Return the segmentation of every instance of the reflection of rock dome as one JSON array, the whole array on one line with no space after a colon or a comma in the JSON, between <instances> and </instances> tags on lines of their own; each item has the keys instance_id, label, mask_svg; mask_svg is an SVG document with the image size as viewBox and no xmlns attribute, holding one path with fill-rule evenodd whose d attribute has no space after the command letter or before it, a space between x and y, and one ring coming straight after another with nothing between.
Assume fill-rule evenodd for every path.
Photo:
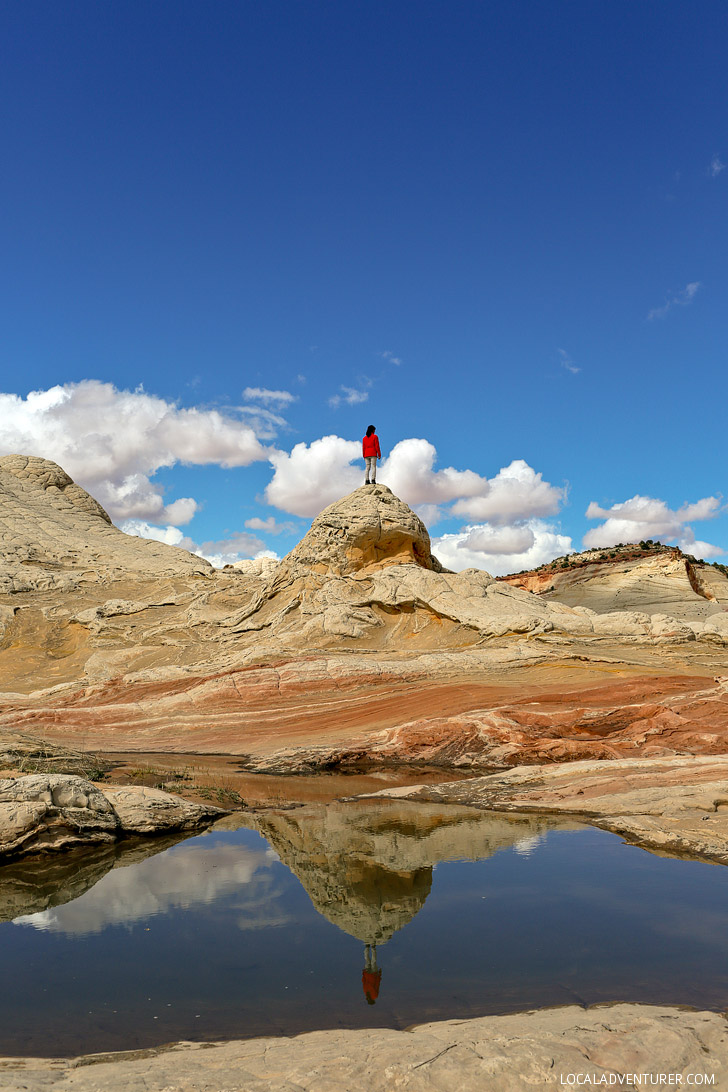
<instances>
[{"instance_id":1,"label":"reflection of rock dome","mask_svg":"<svg viewBox=\"0 0 728 1092\"><path fill-rule=\"evenodd\" d=\"M326 809L307 808L289 812L268 813L258 818L259 829L304 887L317 911L340 929L364 943L384 943L419 912L431 889L432 868L428 866L400 870L372 858L356 840L328 839Z\"/></svg>"},{"instance_id":2,"label":"reflection of rock dome","mask_svg":"<svg viewBox=\"0 0 728 1092\"><path fill-rule=\"evenodd\" d=\"M256 826L303 885L317 911L343 931L366 944L383 944L420 911L431 889L433 866L441 861L461 859L477 860L541 835L553 824L543 819L486 815L468 808L371 800L354 803L309 806L291 811L268 811L256 816Z\"/></svg>"}]
</instances>

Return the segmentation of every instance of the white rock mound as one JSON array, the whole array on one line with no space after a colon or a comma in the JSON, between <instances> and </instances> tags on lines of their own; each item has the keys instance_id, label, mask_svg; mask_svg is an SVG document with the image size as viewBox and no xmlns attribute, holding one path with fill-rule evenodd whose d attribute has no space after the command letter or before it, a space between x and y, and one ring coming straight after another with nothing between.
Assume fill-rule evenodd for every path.
<instances>
[{"instance_id":1,"label":"white rock mound","mask_svg":"<svg viewBox=\"0 0 728 1092\"><path fill-rule=\"evenodd\" d=\"M125 534L113 525L105 510L54 462L34 456L8 455L0 458L0 591L15 592L49 589L71 590L80 584L115 578L129 573L146 576L207 574L213 571L208 562L179 548Z\"/></svg>"},{"instance_id":2,"label":"white rock mound","mask_svg":"<svg viewBox=\"0 0 728 1092\"><path fill-rule=\"evenodd\" d=\"M254 632L295 645L303 641L315 647L352 639L376 646L398 644L409 638L416 647L458 647L488 639L520 635L568 634L583 637L674 642L695 640L694 628L665 615L612 611L603 616L588 608L548 600L472 568L456 574L444 569L432 554L429 536L423 522L385 486L361 487L321 512L300 544L278 565L256 599L229 622L236 635Z\"/></svg>"}]
</instances>

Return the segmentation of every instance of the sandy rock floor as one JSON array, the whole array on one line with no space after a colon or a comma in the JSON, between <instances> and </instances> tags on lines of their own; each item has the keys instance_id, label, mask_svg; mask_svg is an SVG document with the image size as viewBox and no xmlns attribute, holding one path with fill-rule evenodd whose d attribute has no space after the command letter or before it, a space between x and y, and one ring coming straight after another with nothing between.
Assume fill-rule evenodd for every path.
<instances>
[{"instance_id":1,"label":"sandy rock floor","mask_svg":"<svg viewBox=\"0 0 728 1092\"><path fill-rule=\"evenodd\" d=\"M692 1012L671 1008L620 1004L583 1009L575 1006L510 1015L421 1025L407 1031L381 1030L316 1032L290 1038L196 1044L182 1043L152 1051L115 1055L98 1055L68 1060L0 1059L0 1089L65 1092L310 1092L391 1092L396 1088L413 1092L508 1092L521 1089L580 1087L615 1087L631 1089L660 1086L728 1088L728 1026L724 1015L710 1012Z\"/></svg>"}]
</instances>

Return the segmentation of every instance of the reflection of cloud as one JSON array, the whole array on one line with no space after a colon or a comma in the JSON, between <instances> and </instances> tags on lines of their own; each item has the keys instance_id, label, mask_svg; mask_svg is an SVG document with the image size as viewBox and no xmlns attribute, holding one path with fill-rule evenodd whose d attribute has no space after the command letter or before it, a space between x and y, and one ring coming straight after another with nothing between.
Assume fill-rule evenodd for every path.
<instances>
[{"instance_id":1,"label":"reflection of cloud","mask_svg":"<svg viewBox=\"0 0 728 1092\"><path fill-rule=\"evenodd\" d=\"M532 836L524 838L515 843L514 848L515 852L522 856L529 857L534 849L540 845L545 839L545 834L537 834Z\"/></svg>"},{"instance_id":2,"label":"reflection of cloud","mask_svg":"<svg viewBox=\"0 0 728 1092\"><path fill-rule=\"evenodd\" d=\"M237 926L242 931L256 931L260 929L280 927L290 923L292 919L288 913L280 911L271 912L269 899L261 900L259 905L251 909L246 906L246 913L237 919Z\"/></svg>"},{"instance_id":3,"label":"reflection of cloud","mask_svg":"<svg viewBox=\"0 0 728 1092\"><path fill-rule=\"evenodd\" d=\"M241 921L247 921L246 928L259 928L280 923L275 915L262 913L264 905L270 906L273 885L272 866L274 861L264 848L258 850L237 846L210 846L203 842L172 850L134 865L112 869L91 890L75 901L39 913L15 918L15 924L30 925L37 929L74 934L98 933L109 925L135 922L175 908L189 908L199 903L207 904L238 889L239 901L236 905L242 910ZM252 913L249 919L247 912L250 907Z\"/></svg>"}]
</instances>

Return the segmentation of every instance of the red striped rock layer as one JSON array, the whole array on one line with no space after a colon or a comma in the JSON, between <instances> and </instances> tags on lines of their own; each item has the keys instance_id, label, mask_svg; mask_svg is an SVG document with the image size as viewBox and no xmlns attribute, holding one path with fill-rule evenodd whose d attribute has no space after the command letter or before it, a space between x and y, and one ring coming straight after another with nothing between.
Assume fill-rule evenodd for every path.
<instances>
[{"instance_id":1,"label":"red striped rock layer","mask_svg":"<svg viewBox=\"0 0 728 1092\"><path fill-rule=\"evenodd\" d=\"M87 750L223 753L248 756L254 768L285 771L368 763L420 763L461 766L505 766L535 762L656 755L728 753L728 679L696 672L652 675L645 667L563 662L508 666L466 654L383 661L363 656L310 656L214 673L148 680L118 680L25 696L6 696L0 707L0 724Z\"/></svg>"}]
</instances>

